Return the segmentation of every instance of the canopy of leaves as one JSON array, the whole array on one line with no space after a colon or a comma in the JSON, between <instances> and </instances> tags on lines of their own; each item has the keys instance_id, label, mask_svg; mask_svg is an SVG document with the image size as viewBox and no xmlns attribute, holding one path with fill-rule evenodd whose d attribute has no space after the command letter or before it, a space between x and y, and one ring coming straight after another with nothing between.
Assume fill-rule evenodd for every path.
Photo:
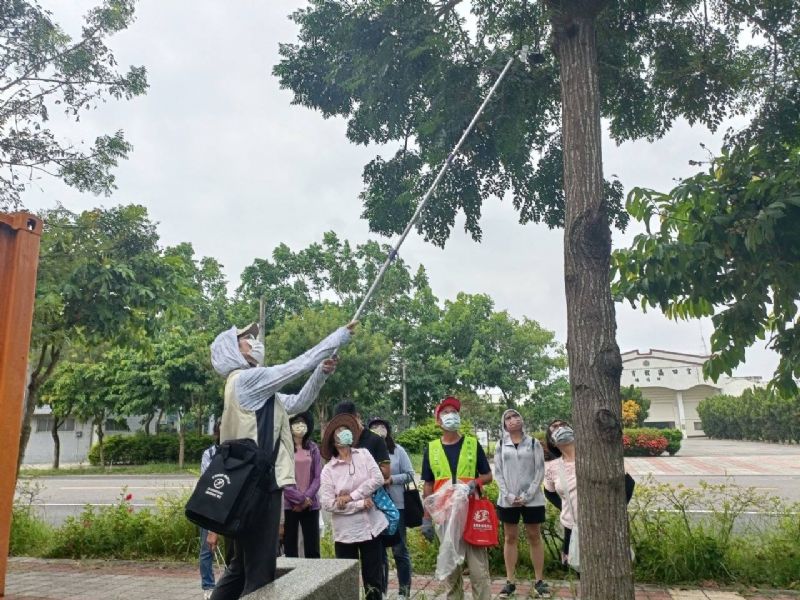
<instances>
[{"instance_id":1,"label":"canopy of leaves","mask_svg":"<svg viewBox=\"0 0 800 600\"><path fill-rule=\"evenodd\" d=\"M158 235L144 208L135 204L105 209L97 209L76 214L60 207L40 214L45 224L41 243L37 285L32 348L40 348L46 344L60 345L68 339L97 343L112 340L136 339L136 335L156 329L159 315L184 311L177 300L190 296L192 292L186 277L187 267L182 256L166 256L158 246Z\"/></svg>"},{"instance_id":2,"label":"canopy of leaves","mask_svg":"<svg viewBox=\"0 0 800 600\"><path fill-rule=\"evenodd\" d=\"M683 181L667 195L644 189L632 190L628 202L630 213L648 226L648 232L637 236L631 248L614 253L615 293L645 308L653 305L675 320L710 316L715 329L710 341L713 355L703 368L714 381L723 373L729 373L745 359L745 349L758 340L769 338L767 345L777 351L781 358L772 382L785 392L796 393L796 379L800 377L800 332L798 310L800 295L800 116L800 102L796 94L770 106L745 133L729 139L720 156L711 161L708 170ZM651 231L649 225L652 217L659 217L658 229Z\"/></svg>"},{"instance_id":3,"label":"canopy of leaves","mask_svg":"<svg viewBox=\"0 0 800 600\"><path fill-rule=\"evenodd\" d=\"M290 16L300 27L299 42L280 45L281 60L274 70L282 86L294 92L294 102L320 111L325 116L344 116L348 122L347 136L353 143L394 143L397 152L388 157L378 156L364 168L363 212L373 230L385 234L402 231L420 198L506 62L525 43L544 56L544 63L534 68L516 63L440 185L419 226L427 239L443 245L460 211L466 216L466 229L478 240L481 235L479 220L484 200L510 196L522 222L543 222L552 227L564 223L559 67L547 43L552 33L550 3L521 0L479 0L463 1L311 0L308 6ZM597 24L602 111L614 140L661 137L677 116L715 128L724 117L743 110L753 91L758 89L770 54L762 47L740 43L747 15L769 10L760 3L632 0L608 3ZM622 205L621 183L606 183L606 201L609 218L622 228L628 219Z\"/></svg>"},{"instance_id":4,"label":"canopy of leaves","mask_svg":"<svg viewBox=\"0 0 800 600\"><path fill-rule=\"evenodd\" d=\"M145 93L147 87L145 67L131 67L127 73L118 72L115 57L106 43L106 38L127 28L134 19L134 0L107 0L87 13L80 37L74 40L54 22L50 13L40 7L35 0L0 0L0 208L19 207L21 194L32 179L43 174L55 176L80 190L109 194L115 187L112 169L132 149L121 131L98 137L90 148L85 148L60 139L48 127L52 110L62 110L68 118L79 121L81 113L93 108L108 97L129 99Z\"/></svg>"}]
</instances>

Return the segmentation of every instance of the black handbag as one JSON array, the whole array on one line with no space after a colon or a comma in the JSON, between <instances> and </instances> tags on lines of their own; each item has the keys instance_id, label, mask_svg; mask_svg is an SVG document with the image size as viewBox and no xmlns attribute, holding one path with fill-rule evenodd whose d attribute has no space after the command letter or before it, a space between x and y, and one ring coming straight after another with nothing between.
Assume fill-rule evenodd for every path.
<instances>
[{"instance_id":1,"label":"black handbag","mask_svg":"<svg viewBox=\"0 0 800 600\"><path fill-rule=\"evenodd\" d=\"M237 439L224 442L199 480L185 507L185 515L188 520L203 528L225 536L235 538L248 529L253 517L264 511L272 493L280 489L276 484L275 467L280 445L280 435L275 441L271 454L265 450L273 446L274 394L256 413L259 442L249 439Z\"/></svg>"},{"instance_id":2,"label":"black handbag","mask_svg":"<svg viewBox=\"0 0 800 600\"><path fill-rule=\"evenodd\" d=\"M404 521L406 527L414 528L421 526L424 514L423 504L418 490L413 480L406 484L403 492L404 506Z\"/></svg>"},{"instance_id":3,"label":"black handbag","mask_svg":"<svg viewBox=\"0 0 800 600\"><path fill-rule=\"evenodd\" d=\"M275 447L271 455L261 450L254 440L248 439L238 439L223 443L197 484L185 507L185 515L189 521L205 529L230 537L237 537L248 528L251 519L268 500L271 492L276 490L274 471L280 440L276 441Z\"/></svg>"}]
</instances>

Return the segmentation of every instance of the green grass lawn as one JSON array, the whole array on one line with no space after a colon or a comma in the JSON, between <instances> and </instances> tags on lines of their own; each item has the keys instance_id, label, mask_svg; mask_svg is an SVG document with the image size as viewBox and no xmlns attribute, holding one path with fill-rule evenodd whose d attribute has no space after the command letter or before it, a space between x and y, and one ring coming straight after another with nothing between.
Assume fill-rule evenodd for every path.
<instances>
[{"instance_id":1,"label":"green grass lawn","mask_svg":"<svg viewBox=\"0 0 800 600\"><path fill-rule=\"evenodd\" d=\"M177 463L153 463L141 465L126 465L102 467L96 466L68 467L57 469L24 468L20 470L20 477L70 476L91 475L143 475L164 474L187 475L199 475L199 463L185 463L184 468L179 470Z\"/></svg>"}]
</instances>

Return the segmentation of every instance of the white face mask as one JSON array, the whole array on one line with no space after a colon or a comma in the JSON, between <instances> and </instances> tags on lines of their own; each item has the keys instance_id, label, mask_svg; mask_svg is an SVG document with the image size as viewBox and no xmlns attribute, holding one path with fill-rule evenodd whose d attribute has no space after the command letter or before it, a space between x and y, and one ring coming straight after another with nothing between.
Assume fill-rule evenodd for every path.
<instances>
[{"instance_id":1,"label":"white face mask","mask_svg":"<svg viewBox=\"0 0 800 600\"><path fill-rule=\"evenodd\" d=\"M298 422L291 425L291 430L293 434L298 437L302 437L306 434L308 430L307 425L303 422Z\"/></svg>"},{"instance_id":2,"label":"white face mask","mask_svg":"<svg viewBox=\"0 0 800 600\"><path fill-rule=\"evenodd\" d=\"M382 425L374 425L370 430L374 433L384 438L387 436L388 432L386 427Z\"/></svg>"},{"instance_id":3,"label":"white face mask","mask_svg":"<svg viewBox=\"0 0 800 600\"><path fill-rule=\"evenodd\" d=\"M442 425L445 430L450 431L455 431L459 429L461 422L460 415L454 412L450 412L441 416Z\"/></svg>"},{"instance_id":4,"label":"white face mask","mask_svg":"<svg viewBox=\"0 0 800 600\"><path fill-rule=\"evenodd\" d=\"M263 363L265 355L264 348L264 344L257 340L253 339L248 339L247 341L250 346L249 356L253 358L259 365Z\"/></svg>"}]
</instances>

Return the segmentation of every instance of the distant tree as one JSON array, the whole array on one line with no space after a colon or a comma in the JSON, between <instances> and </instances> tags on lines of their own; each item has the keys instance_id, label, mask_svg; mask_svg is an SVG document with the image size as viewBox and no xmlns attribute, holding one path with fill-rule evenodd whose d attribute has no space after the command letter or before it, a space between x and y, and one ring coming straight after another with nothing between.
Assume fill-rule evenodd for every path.
<instances>
[{"instance_id":1,"label":"distant tree","mask_svg":"<svg viewBox=\"0 0 800 600\"><path fill-rule=\"evenodd\" d=\"M341 400L348 399L355 401L366 417L373 405L380 403L387 393L388 382L386 377L391 344L381 333L370 330L368 326L361 327L350 343L339 350L340 363L335 374L327 380L312 408L320 424L324 425L330 417L332 407ZM299 315L287 318L270 333L265 342L266 350L266 364L282 363L299 355L312 347L338 327L348 322L351 315L342 308L332 305L326 305L320 308L308 308ZM296 392L306 380L305 376L283 391Z\"/></svg>"},{"instance_id":2,"label":"distant tree","mask_svg":"<svg viewBox=\"0 0 800 600\"><path fill-rule=\"evenodd\" d=\"M643 396L641 389L631 384L630 386L621 388L620 394L623 405L627 401L634 401L639 407L636 413L636 426L641 427L649 415L650 400L644 397Z\"/></svg>"},{"instance_id":3,"label":"distant tree","mask_svg":"<svg viewBox=\"0 0 800 600\"><path fill-rule=\"evenodd\" d=\"M67 117L79 122L81 115L109 97L127 99L144 94L147 88L145 67L131 67L125 75L117 71L117 61L105 41L108 37L127 28L134 19L134 0L107 0L88 12L79 39L72 39L53 21L51 13L41 8L35 0L0 0L0 155L0 210L20 206L20 196L33 178L40 175L54 176L79 190L109 194L115 187L112 171L120 159L126 158L131 148L121 131L98 137L90 148L81 147L59 138L48 126L52 109L62 110Z\"/></svg>"},{"instance_id":4,"label":"distant tree","mask_svg":"<svg viewBox=\"0 0 800 600\"><path fill-rule=\"evenodd\" d=\"M115 397L113 389L113 372L108 361L114 359L114 351L108 354L96 355L94 360L63 362L57 370L55 376L46 388L47 392L44 398L52 405L54 413L52 417L54 421L71 416L80 421L90 423L97 436L101 465L105 465L103 446L106 420L116 415ZM54 468L58 468L58 453L60 446L56 429L54 426Z\"/></svg>"},{"instance_id":5,"label":"distant tree","mask_svg":"<svg viewBox=\"0 0 800 600\"><path fill-rule=\"evenodd\" d=\"M192 291L186 280L187 266L180 256L164 256L158 246L158 236L143 207L131 205L73 213L61 207L41 214L45 224L41 243L31 346L30 374L26 392L26 403L20 440L20 465L30 435L33 412L39 400L38 392L73 345L92 348L124 343L134 343L145 334L156 330L160 320L171 314L184 312L183 302Z\"/></svg>"},{"instance_id":6,"label":"distant tree","mask_svg":"<svg viewBox=\"0 0 800 600\"><path fill-rule=\"evenodd\" d=\"M184 461L186 418L191 412L200 419L217 407L221 407L222 389L219 378L210 366L208 355L208 347L212 337L202 332L188 331L179 327L173 327L159 334L154 344L153 379L166 411L177 416L177 429L179 440L178 465L182 469Z\"/></svg>"},{"instance_id":7,"label":"distant tree","mask_svg":"<svg viewBox=\"0 0 800 600\"><path fill-rule=\"evenodd\" d=\"M572 404L569 381L566 376L562 375L557 377L552 381L537 387L533 390L530 398L520 405L519 409L524 418L529 431L543 431L549 423L556 419L562 419L572 423Z\"/></svg>"}]
</instances>

